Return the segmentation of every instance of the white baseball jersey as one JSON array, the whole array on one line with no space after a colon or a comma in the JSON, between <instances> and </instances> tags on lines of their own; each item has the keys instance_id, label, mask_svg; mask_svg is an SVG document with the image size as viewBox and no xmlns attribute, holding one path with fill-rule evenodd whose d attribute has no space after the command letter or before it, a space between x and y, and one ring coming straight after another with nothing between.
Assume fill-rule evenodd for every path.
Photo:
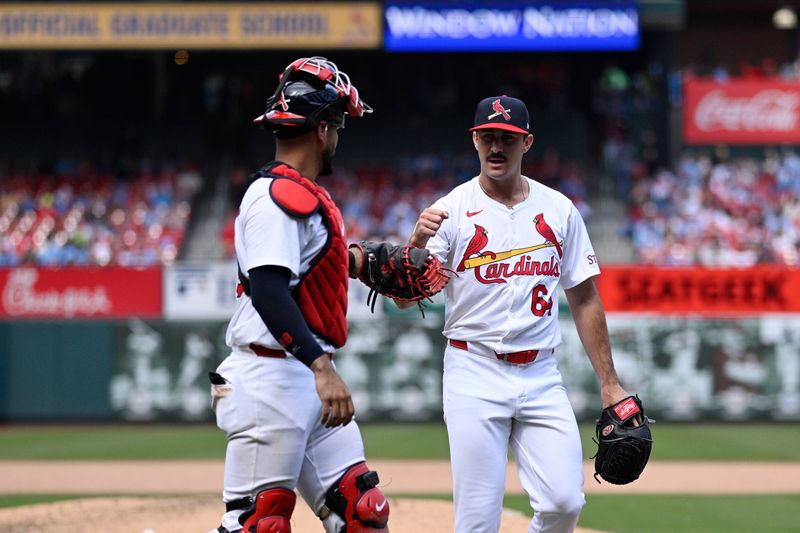
<instances>
[{"instance_id":1,"label":"white baseball jersey","mask_svg":"<svg viewBox=\"0 0 800 533\"><path fill-rule=\"evenodd\" d=\"M456 273L445 289L445 337L466 343L447 344L444 357L443 408L448 432L453 478L456 533L494 533L499 530L509 446L515 455L520 480L535 512L529 531L540 533L572 533L584 504L581 436L552 350L561 342L556 291L558 283L569 289L600 272L583 220L569 198L526 177L530 190L528 197L511 209L484 194L477 176L432 205L450 214L426 247ZM514 364L497 358L495 354L539 350L536 359L526 364Z\"/></svg>"},{"instance_id":2,"label":"white baseball jersey","mask_svg":"<svg viewBox=\"0 0 800 533\"><path fill-rule=\"evenodd\" d=\"M427 248L449 267L457 271L458 276L452 279L445 289L445 318L444 335L449 338L483 343L498 353L554 348L561 342L556 291L557 283L568 289L599 273L599 267L582 218L572 202L562 194L526 177L530 190L528 198L511 209L486 195L478 184L480 178L476 177L454 189L431 207L449 212L435 236L428 241Z\"/></svg>"},{"instance_id":3,"label":"white baseball jersey","mask_svg":"<svg viewBox=\"0 0 800 533\"><path fill-rule=\"evenodd\" d=\"M223 499L227 502L256 494L267 488L282 487L297 490L316 514L323 507L326 492L344 473L348 466L364 461L364 450L358 426L354 421L344 427L326 428L320 424L322 406L317 393L313 372L300 361L290 355L286 358L258 357L248 347L250 343L280 350L284 350L269 332L248 296L242 295L227 330L226 341L233 351L217 368L217 373L225 380L224 384L212 386L217 425L226 435L228 441L225 462ZM328 235L320 215L316 213L305 219L289 217L270 197L269 188L273 178L261 178L251 184L244 196L235 223L235 244L238 262L243 272L259 266L272 265L288 268L291 272L290 287L294 287L326 242ZM238 509L223 514L222 525L231 531L240 529L238 518L243 511ZM333 512L323 523L326 533L341 531L344 522ZM325 351L332 353L334 348L315 336Z\"/></svg>"},{"instance_id":4,"label":"white baseball jersey","mask_svg":"<svg viewBox=\"0 0 800 533\"><path fill-rule=\"evenodd\" d=\"M251 269L265 265L285 267L291 271L290 289L298 284L300 277L308 271L311 261L325 245L328 235L320 214L316 213L305 219L293 218L276 205L268 191L273 178L260 178L249 187L242 200L239 214L235 221L235 248L239 266L245 275ZM231 347L244 346L254 343L268 348L283 349L269 331L247 295L243 295L239 299L226 333L226 344ZM316 340L326 352L333 353L335 348L316 335Z\"/></svg>"}]
</instances>

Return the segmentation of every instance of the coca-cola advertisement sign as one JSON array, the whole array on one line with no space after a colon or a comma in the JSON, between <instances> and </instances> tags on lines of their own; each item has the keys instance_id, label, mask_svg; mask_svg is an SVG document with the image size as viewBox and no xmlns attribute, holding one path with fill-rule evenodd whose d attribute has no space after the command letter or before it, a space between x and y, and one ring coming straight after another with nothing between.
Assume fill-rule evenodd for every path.
<instances>
[{"instance_id":1,"label":"coca-cola advertisement sign","mask_svg":"<svg viewBox=\"0 0 800 533\"><path fill-rule=\"evenodd\" d=\"M65 319L87 319L118 318L134 316L145 317L160 317L162 305L162 278L160 269L90 268L69 268L59 269L21 268L0 269L0 319L56 318Z\"/></svg>"},{"instance_id":2,"label":"coca-cola advertisement sign","mask_svg":"<svg viewBox=\"0 0 800 533\"><path fill-rule=\"evenodd\" d=\"M800 83L788 83L778 79L751 80L733 79L723 83L714 81L689 78L684 81L684 138L687 143L699 144L718 143L741 144L775 144L800 142Z\"/></svg>"}]
</instances>

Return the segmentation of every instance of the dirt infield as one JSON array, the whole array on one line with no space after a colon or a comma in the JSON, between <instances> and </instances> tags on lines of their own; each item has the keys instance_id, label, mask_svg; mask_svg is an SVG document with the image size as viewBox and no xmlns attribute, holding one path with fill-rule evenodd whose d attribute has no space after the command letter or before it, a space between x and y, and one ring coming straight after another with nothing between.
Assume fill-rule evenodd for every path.
<instances>
[{"instance_id":1,"label":"dirt infield","mask_svg":"<svg viewBox=\"0 0 800 533\"><path fill-rule=\"evenodd\" d=\"M49 533L79 533L101 531L109 533L204 533L215 527L219 522L221 506L217 497L190 496L163 498L97 498L31 506L0 511L0 529L6 533L26 533L32 531L45 531ZM433 500L403 499L389 499L392 510L391 533L445 533L452 530L452 506L449 502ZM292 531L299 533L323 533L321 523L304 504L299 503L292 519ZM520 533L528 530L529 518L511 511L506 511L503 516L500 533ZM588 529L580 533L591 533Z\"/></svg>"},{"instance_id":2,"label":"dirt infield","mask_svg":"<svg viewBox=\"0 0 800 533\"><path fill-rule=\"evenodd\" d=\"M99 495L150 494L214 494L221 490L224 462L215 460L175 461L0 461L0 494L95 494ZM800 463L786 462L677 462L651 462L637 482L624 486L596 483L592 476L593 468L589 462L584 465L585 481L584 491L589 493L744 494L800 494ZM426 460L370 460L370 467L380 473L382 490L388 494L447 494L451 492L450 467L448 461ZM506 493L523 493L513 464L508 465Z\"/></svg>"},{"instance_id":3,"label":"dirt infield","mask_svg":"<svg viewBox=\"0 0 800 533\"><path fill-rule=\"evenodd\" d=\"M92 461L50 462L0 461L0 494L96 494L100 497L0 510L0 531L11 533L27 531L46 531L50 533L83 533L87 531L103 531L109 533L204 533L217 525L223 508L219 495L223 468L222 461ZM656 462L649 464L640 481L624 487L595 483L590 463L585 465L587 493L707 493L711 494L800 493L800 463L743 463ZM451 491L449 463L442 461L374 461L369 464L381 473L383 491L392 496L392 533L435 533L452 531L452 505L445 501L396 498L400 494L447 494ZM323 532L320 523L301 501L293 517L293 530L298 533ZM503 513L501 533L520 533L526 531L530 519L511 510ZM509 465L507 493L522 493L513 465ZM118 495L175 494L177 496L143 497Z\"/></svg>"}]
</instances>

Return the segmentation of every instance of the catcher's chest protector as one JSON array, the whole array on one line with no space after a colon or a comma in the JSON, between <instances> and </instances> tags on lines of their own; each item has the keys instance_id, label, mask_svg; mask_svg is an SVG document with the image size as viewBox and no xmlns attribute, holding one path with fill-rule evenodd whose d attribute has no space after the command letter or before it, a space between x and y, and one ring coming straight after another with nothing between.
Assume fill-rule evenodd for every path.
<instances>
[{"instance_id":1,"label":"catcher's chest protector","mask_svg":"<svg viewBox=\"0 0 800 533\"><path fill-rule=\"evenodd\" d=\"M347 324L346 319L349 260L345 241L343 220L339 210L325 189L304 178L295 170L282 163L272 168L266 167L259 172L261 176L275 178L269 192L276 204L291 216L303 218L309 216L314 212L319 212L328 231L328 238L322 249L312 261L310 267L292 293L310 329L337 348L345 344L347 336Z\"/></svg>"}]
</instances>

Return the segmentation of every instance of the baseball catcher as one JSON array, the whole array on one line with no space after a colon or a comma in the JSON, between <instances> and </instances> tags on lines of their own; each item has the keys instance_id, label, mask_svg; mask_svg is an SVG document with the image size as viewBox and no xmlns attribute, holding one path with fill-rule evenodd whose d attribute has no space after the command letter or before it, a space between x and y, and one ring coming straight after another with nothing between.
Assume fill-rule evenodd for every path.
<instances>
[{"instance_id":1,"label":"baseball catcher","mask_svg":"<svg viewBox=\"0 0 800 533\"><path fill-rule=\"evenodd\" d=\"M603 410L596 426L598 451L595 457L595 479L599 482L598 475L609 483L621 485L630 483L638 478L646 466L651 452L652 440L649 424L651 422L645 414L639 396L631 396Z\"/></svg>"},{"instance_id":2,"label":"baseball catcher","mask_svg":"<svg viewBox=\"0 0 800 533\"><path fill-rule=\"evenodd\" d=\"M225 336L232 353L211 374L216 422L227 438L223 495L225 510L216 533L291 533L297 491L321 521L326 533L388 533L390 505L380 490L378 474L367 465L351 393L332 362L335 353L347 340L348 251L341 211L318 179L331 174L334 155L347 117L360 117L371 112L346 74L326 58L315 56L295 59L279 74L277 87L267 101L266 111L254 120L273 132L275 139L274 157L252 176L242 196L235 222L235 248L239 272L236 307Z\"/></svg>"},{"instance_id":3,"label":"baseball catcher","mask_svg":"<svg viewBox=\"0 0 800 533\"><path fill-rule=\"evenodd\" d=\"M379 293L395 300L416 302L422 311L422 299L429 300L446 286L450 278L440 261L425 249L407 245L398 246L385 242L362 241L350 245L350 253L357 249L364 258L359 272L351 272L351 277L359 279L371 289L367 301L373 311ZM356 265L356 261L351 258L350 265Z\"/></svg>"}]
</instances>

